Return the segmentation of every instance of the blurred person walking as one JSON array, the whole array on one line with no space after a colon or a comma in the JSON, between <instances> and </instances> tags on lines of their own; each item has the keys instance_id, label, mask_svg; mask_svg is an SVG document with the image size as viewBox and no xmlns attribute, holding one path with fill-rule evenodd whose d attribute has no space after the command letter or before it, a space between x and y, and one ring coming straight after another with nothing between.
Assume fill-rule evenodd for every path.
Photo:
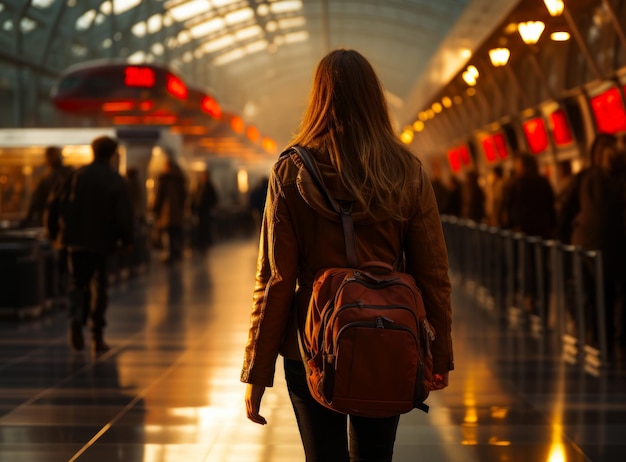
<instances>
[{"instance_id":1,"label":"blurred person walking","mask_svg":"<svg viewBox=\"0 0 626 462\"><path fill-rule=\"evenodd\" d=\"M58 185L71 174L73 168L63 165L62 149L57 146L50 146L45 149L45 157L46 169L36 186L33 193L26 215L22 221L22 227L31 226L43 226L44 214L47 208L49 196Z\"/></svg>"},{"instance_id":2,"label":"blurred person walking","mask_svg":"<svg viewBox=\"0 0 626 462\"><path fill-rule=\"evenodd\" d=\"M133 237L133 211L126 181L111 167L111 161L118 149L118 142L112 138L104 136L93 140L91 146L94 158L92 162L74 172L55 193L51 201L47 224L48 232L53 238L60 234L61 244L68 249L70 277L69 299L69 315L70 319L69 340L74 350L82 350L84 346L83 327L88 321L92 336L91 348L94 353L105 353L109 348L104 339L103 334L106 323L106 312L108 304L108 257L117 250L130 248Z\"/></svg>"},{"instance_id":3,"label":"blurred person walking","mask_svg":"<svg viewBox=\"0 0 626 462\"><path fill-rule=\"evenodd\" d=\"M502 202L502 227L529 236L538 237L544 240L554 238L556 222L555 195L548 179L540 174L537 159L532 154L523 153L517 155L514 159L513 174L504 187ZM539 316L542 312L539 303L544 307L546 312L549 305L549 292L550 276L546 265L541 265L544 269L541 280L538 280L537 263L537 255L533 246L525 243L523 255L520 251L519 246L515 246L513 256L516 266L521 266L523 260L523 271L521 267L517 273L519 286L524 288L523 301L525 310ZM547 258L546 252L542 246L543 258ZM539 292L539 287L543 287L543 294Z\"/></svg>"},{"instance_id":4,"label":"blurred person walking","mask_svg":"<svg viewBox=\"0 0 626 462\"><path fill-rule=\"evenodd\" d=\"M191 210L194 217L195 239L198 250L203 254L212 243L212 220L213 212L218 203L218 196L217 191L211 179L209 171L204 171L199 173L199 182L192 196L191 203Z\"/></svg>"},{"instance_id":5,"label":"blurred person walking","mask_svg":"<svg viewBox=\"0 0 626 462\"><path fill-rule=\"evenodd\" d=\"M447 254L435 195L421 162L406 149L394 133L380 82L369 62L355 50L333 50L321 60L316 71L309 103L298 131L290 145L301 145L310 152L331 195L341 203L351 203L358 262L379 261L400 267L413 276L422 291L428 318L437 333L432 349L435 378L433 390L447 387L449 371L453 369L450 293ZM297 331L305 317L315 276L321 269L346 265L346 251L341 220L327 202L296 153L288 150L279 158L271 173L262 227L248 341L245 351L241 380L247 384L245 400L248 418L256 423L267 424L259 409L265 389L273 384L277 355L282 354L287 384L308 462L363 460L391 461L399 417L369 418L342 414L326 408L313 399L307 386L305 368L298 348Z\"/></svg>"},{"instance_id":6,"label":"blurred person walking","mask_svg":"<svg viewBox=\"0 0 626 462\"><path fill-rule=\"evenodd\" d=\"M186 180L180 167L170 156L166 161L164 172L158 177L156 187L156 196L153 211L155 215L155 221L154 225L167 234L168 239L168 254L164 263L172 263L182 260L183 256L184 240L184 232L185 210L187 194Z\"/></svg>"},{"instance_id":7,"label":"blurred person walking","mask_svg":"<svg viewBox=\"0 0 626 462\"><path fill-rule=\"evenodd\" d=\"M485 216L485 195L479 183L479 176L477 172L473 170L471 170L466 173L465 181L461 184L461 218L472 220L477 223L481 223Z\"/></svg>"}]
</instances>

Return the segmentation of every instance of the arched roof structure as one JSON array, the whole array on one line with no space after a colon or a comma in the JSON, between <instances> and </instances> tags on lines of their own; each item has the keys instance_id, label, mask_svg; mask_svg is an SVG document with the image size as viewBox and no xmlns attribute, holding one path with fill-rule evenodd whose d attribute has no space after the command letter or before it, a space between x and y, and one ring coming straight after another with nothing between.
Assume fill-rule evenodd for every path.
<instances>
[{"instance_id":1,"label":"arched roof structure","mask_svg":"<svg viewBox=\"0 0 626 462\"><path fill-rule=\"evenodd\" d=\"M186 81L210 91L227 110L240 114L247 123L253 124L263 133L276 139L279 145L286 143L296 126L306 100L313 71L319 59L330 49L344 47L357 49L371 61L379 73L394 117L399 126L406 122L423 102L460 69L493 27L520 0L298 0L0 0L0 102L13 109L1 119L4 126L54 125L53 109L46 110L46 96L56 77L66 68L82 61L105 58L123 58L135 63L148 62L164 63L176 70Z\"/></svg>"}]
</instances>

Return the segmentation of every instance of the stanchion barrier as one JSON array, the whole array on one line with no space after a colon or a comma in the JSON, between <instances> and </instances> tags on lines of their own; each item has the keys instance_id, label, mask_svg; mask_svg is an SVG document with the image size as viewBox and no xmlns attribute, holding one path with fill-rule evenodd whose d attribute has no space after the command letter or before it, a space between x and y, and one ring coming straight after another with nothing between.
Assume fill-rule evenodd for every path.
<instances>
[{"instance_id":1,"label":"stanchion barrier","mask_svg":"<svg viewBox=\"0 0 626 462\"><path fill-rule=\"evenodd\" d=\"M592 252L587 252L587 255L594 258L595 264L596 300L597 330L601 364L608 364L608 347L609 349L607 334L608 333L605 304L606 303L604 289L604 277L602 255L601 251L594 251Z\"/></svg>"},{"instance_id":2,"label":"stanchion barrier","mask_svg":"<svg viewBox=\"0 0 626 462\"><path fill-rule=\"evenodd\" d=\"M552 331L563 340L564 351L573 349L577 359L606 365L608 358L608 342L603 270L601 253L594 251L585 252L578 247L563 245L559 242L490 227L470 221L444 216L442 221L449 254L450 267L467 291L474 295L481 305L502 315L508 315L512 324L526 325L541 338Z\"/></svg>"}]
</instances>

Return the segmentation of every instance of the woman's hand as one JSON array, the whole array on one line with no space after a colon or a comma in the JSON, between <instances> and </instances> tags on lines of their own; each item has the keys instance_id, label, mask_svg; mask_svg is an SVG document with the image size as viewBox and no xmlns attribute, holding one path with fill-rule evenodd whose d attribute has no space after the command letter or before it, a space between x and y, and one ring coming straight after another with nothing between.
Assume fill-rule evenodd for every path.
<instances>
[{"instance_id":1,"label":"woman's hand","mask_svg":"<svg viewBox=\"0 0 626 462\"><path fill-rule=\"evenodd\" d=\"M247 384L245 397L247 417L253 422L263 425L267 424L266 419L262 416L259 413L261 401L266 387L252 384Z\"/></svg>"},{"instance_id":2,"label":"woman's hand","mask_svg":"<svg viewBox=\"0 0 626 462\"><path fill-rule=\"evenodd\" d=\"M448 372L444 372L446 373L438 374L434 374L432 380L431 391L445 389L448 385Z\"/></svg>"}]
</instances>

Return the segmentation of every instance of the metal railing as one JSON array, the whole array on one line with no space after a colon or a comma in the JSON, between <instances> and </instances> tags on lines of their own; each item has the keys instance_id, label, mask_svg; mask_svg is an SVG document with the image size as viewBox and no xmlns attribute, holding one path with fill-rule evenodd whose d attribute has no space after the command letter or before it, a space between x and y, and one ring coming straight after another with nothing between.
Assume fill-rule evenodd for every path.
<instances>
[{"instance_id":1,"label":"metal railing","mask_svg":"<svg viewBox=\"0 0 626 462\"><path fill-rule=\"evenodd\" d=\"M442 216L442 222L448 250L451 273L466 292L474 296L482 308L507 320L509 328L527 328L537 337L543 339L549 336L559 339L564 357L572 361L579 361L591 372L595 373L608 363L609 339L607 333L604 280L601 251L588 251L553 240L546 240L449 216Z\"/></svg>"}]
</instances>

